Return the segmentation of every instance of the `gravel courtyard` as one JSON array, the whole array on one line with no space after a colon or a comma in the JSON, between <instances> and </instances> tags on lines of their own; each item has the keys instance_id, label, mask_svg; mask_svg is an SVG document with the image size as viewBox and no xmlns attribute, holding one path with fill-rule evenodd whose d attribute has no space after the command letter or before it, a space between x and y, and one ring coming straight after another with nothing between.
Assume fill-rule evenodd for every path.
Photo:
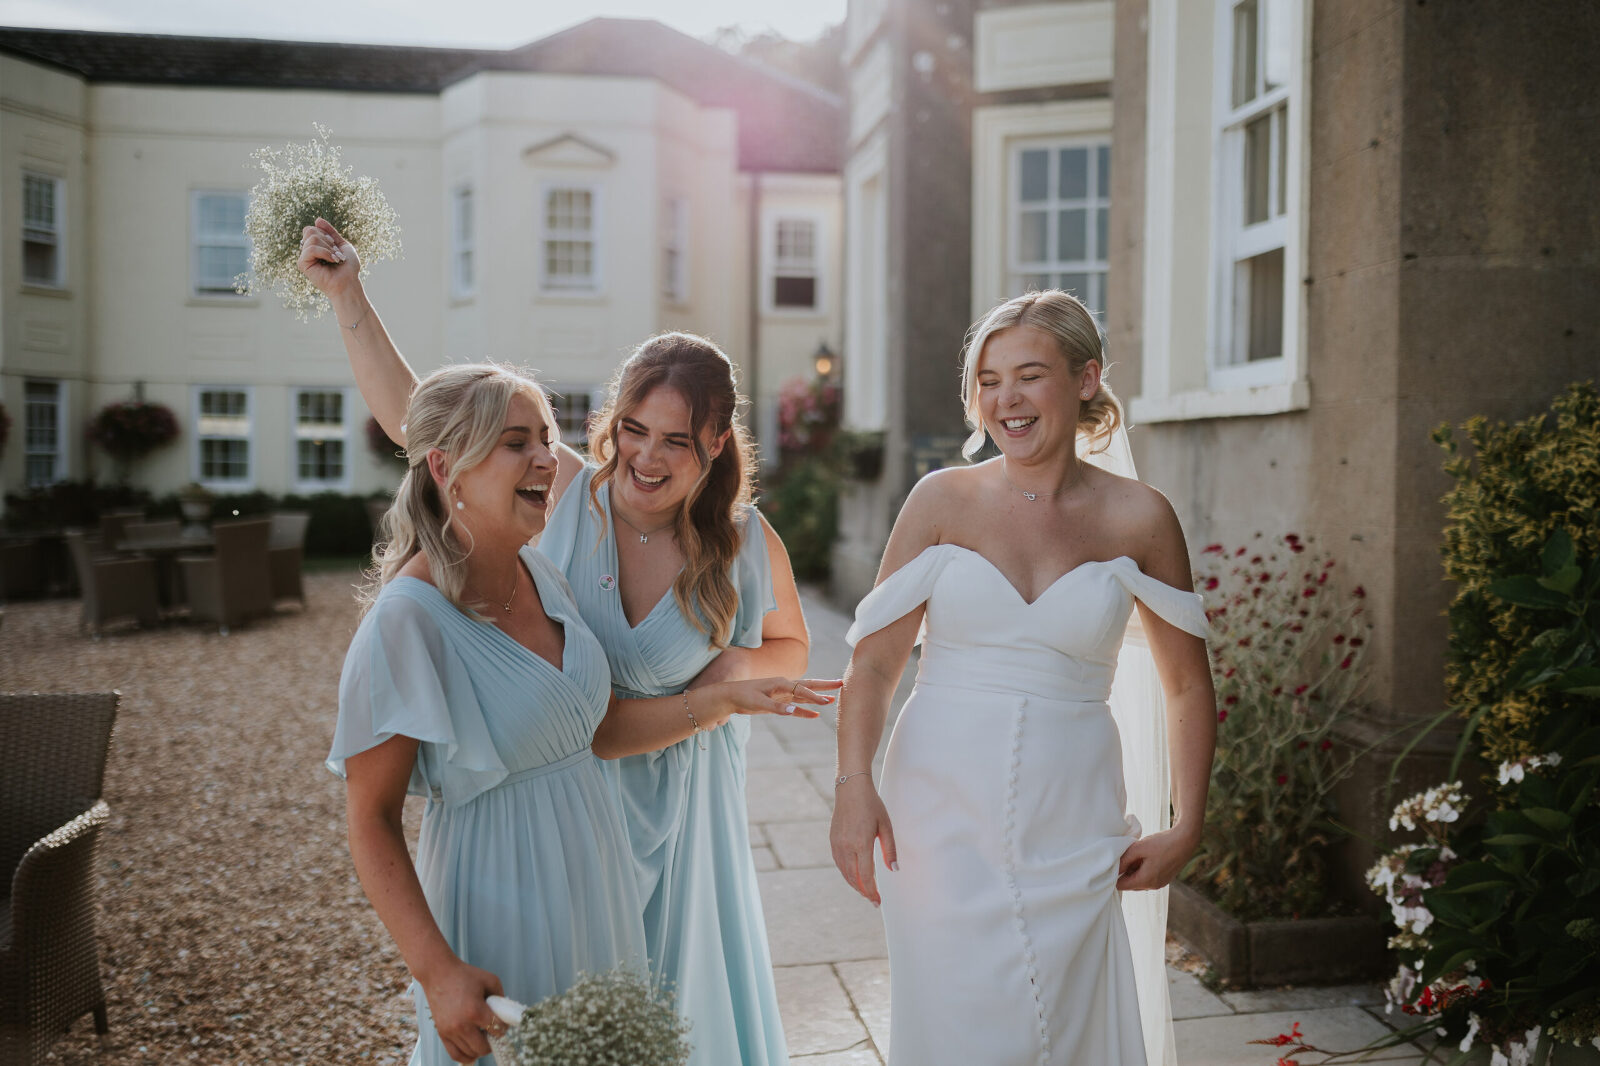
<instances>
[{"instance_id":1,"label":"gravel courtyard","mask_svg":"<svg viewBox=\"0 0 1600 1066\"><path fill-rule=\"evenodd\" d=\"M111 1032L103 1049L87 1015L53 1048L53 1061L70 1064L371 1062L404 1063L414 1032L403 964L354 877L344 838L342 782L321 766L332 734L342 656L357 622L353 571L307 575L308 607L237 629L228 638L200 625L116 632L95 641L78 635L76 601L10 605L0 631L0 691L122 691L105 790L113 818L103 839L100 932ZM413 840L422 801L410 800L407 815Z\"/></svg>"}]
</instances>

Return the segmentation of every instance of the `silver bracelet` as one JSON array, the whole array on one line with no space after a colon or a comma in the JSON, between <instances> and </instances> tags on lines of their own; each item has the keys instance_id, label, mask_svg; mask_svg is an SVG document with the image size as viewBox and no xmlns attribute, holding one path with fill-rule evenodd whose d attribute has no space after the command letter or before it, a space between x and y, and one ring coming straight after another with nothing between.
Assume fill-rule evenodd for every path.
<instances>
[{"instance_id":1,"label":"silver bracelet","mask_svg":"<svg viewBox=\"0 0 1600 1066\"><path fill-rule=\"evenodd\" d=\"M866 771L859 771L839 776L834 783L836 788L844 784L851 778L855 776L870 775L872 771L870 769Z\"/></svg>"},{"instance_id":2,"label":"silver bracelet","mask_svg":"<svg viewBox=\"0 0 1600 1066\"><path fill-rule=\"evenodd\" d=\"M699 749L703 751L708 747L705 738L701 734L705 732L695 716L690 709L688 693L686 690L682 695L684 710L692 725L692 736L696 738Z\"/></svg>"},{"instance_id":3,"label":"silver bracelet","mask_svg":"<svg viewBox=\"0 0 1600 1066\"><path fill-rule=\"evenodd\" d=\"M347 326L340 323L341 328L354 332L369 314L371 310L371 304L369 303L355 322Z\"/></svg>"}]
</instances>

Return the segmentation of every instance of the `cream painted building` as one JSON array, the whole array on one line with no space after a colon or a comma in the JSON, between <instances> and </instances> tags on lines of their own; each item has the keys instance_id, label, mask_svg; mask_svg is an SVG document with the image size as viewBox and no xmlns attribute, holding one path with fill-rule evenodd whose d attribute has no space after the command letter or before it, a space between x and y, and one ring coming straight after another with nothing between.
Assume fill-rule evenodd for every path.
<instances>
[{"instance_id":1,"label":"cream painted building","mask_svg":"<svg viewBox=\"0 0 1600 1066\"><path fill-rule=\"evenodd\" d=\"M565 434L572 440L618 364L640 340L665 329L686 329L714 338L738 364L760 437L775 437L775 396L785 378L809 372L817 348L842 346L842 209L837 128L843 112L834 97L650 22L596 20L516 50L483 52L0 29L0 398L15 423L0 466L6 492L66 479L111 478L110 460L84 444L83 425L106 402L140 395L177 413L181 437L134 467L133 482L161 494L194 480L221 491L368 492L393 486L394 468L367 449L364 409L331 321L298 322L270 293L240 297L230 285L249 255L242 228L255 148L310 139L314 121L328 126L356 173L375 176L401 220L404 259L374 264L368 285L400 347L421 373L446 362L488 357L530 365L556 391Z\"/></svg>"}]
</instances>

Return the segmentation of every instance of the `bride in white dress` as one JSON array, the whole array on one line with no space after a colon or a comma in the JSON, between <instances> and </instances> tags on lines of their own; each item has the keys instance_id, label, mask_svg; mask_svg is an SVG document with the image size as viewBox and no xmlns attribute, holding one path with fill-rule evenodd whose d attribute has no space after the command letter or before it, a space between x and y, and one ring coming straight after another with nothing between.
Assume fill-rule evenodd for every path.
<instances>
[{"instance_id":1,"label":"bride in white dress","mask_svg":"<svg viewBox=\"0 0 1600 1066\"><path fill-rule=\"evenodd\" d=\"M839 712L839 765L831 836L835 861L849 883L883 910L892 975L890 1059L895 1066L1144 1066L1175 1062L1163 964L1165 887L1189 859L1200 837L1217 717L1204 638L1206 624L1176 514L1159 491L1096 465L1121 426L1121 408L1102 380L1103 352L1095 323L1075 297L1052 290L1016 298L994 309L975 329L964 357L963 392L974 453L988 432L1002 456L980 464L938 471L917 483L897 518L874 591L862 600L848 638L854 646ZM896 682L917 640L924 643L915 690L900 714L884 763L881 797L869 772Z\"/></svg>"}]
</instances>

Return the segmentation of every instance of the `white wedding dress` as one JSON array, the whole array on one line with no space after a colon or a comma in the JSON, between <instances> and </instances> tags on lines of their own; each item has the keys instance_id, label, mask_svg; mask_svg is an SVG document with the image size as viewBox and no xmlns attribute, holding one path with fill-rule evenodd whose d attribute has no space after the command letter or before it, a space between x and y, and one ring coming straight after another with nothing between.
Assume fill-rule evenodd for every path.
<instances>
[{"instance_id":1,"label":"white wedding dress","mask_svg":"<svg viewBox=\"0 0 1600 1066\"><path fill-rule=\"evenodd\" d=\"M1166 827L1169 818L1163 710L1142 638L1124 640L1135 597L1170 624L1204 637L1207 623L1199 596L1147 576L1130 557L1088 562L1061 576L1029 604L991 562L972 549L945 543L928 548L863 598L847 638L852 645L926 603L918 681L894 728L882 771L881 793L893 826L900 870L877 869L891 968L891 1062L897 1066L1161 1066L1174 1061L1163 959L1165 892L1116 892L1120 854L1142 833Z\"/></svg>"}]
</instances>

